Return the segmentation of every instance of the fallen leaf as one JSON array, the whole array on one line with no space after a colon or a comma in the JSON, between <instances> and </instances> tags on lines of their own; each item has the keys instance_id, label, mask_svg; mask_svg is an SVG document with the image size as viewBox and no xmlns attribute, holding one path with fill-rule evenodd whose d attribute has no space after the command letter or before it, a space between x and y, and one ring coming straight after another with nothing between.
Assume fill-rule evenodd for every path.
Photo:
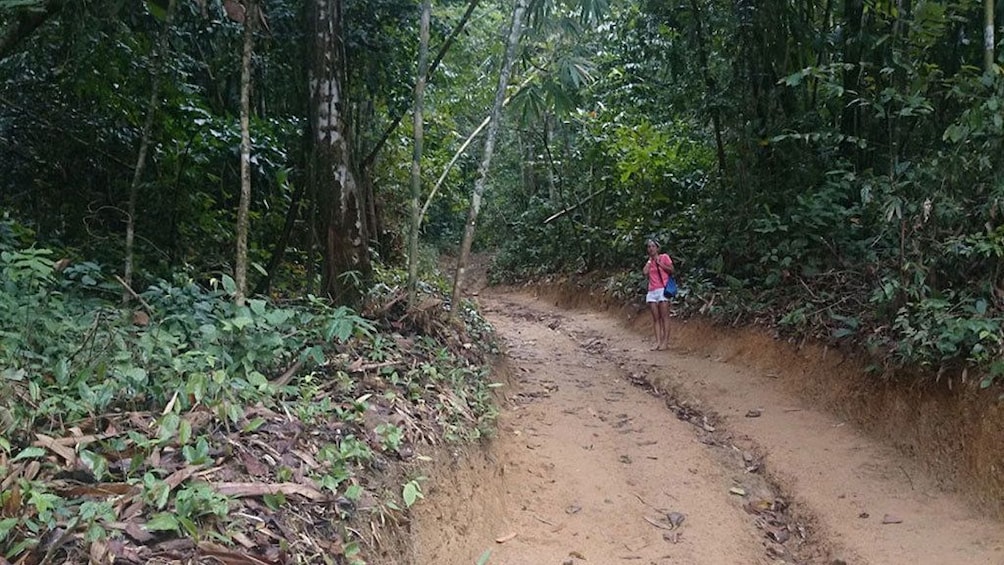
<instances>
[{"instance_id":1,"label":"fallen leaf","mask_svg":"<svg viewBox=\"0 0 1004 565\"><path fill-rule=\"evenodd\" d=\"M231 538L242 546L246 549L253 549L257 544L254 542L244 534L240 532L231 532Z\"/></svg>"},{"instance_id":2,"label":"fallen leaf","mask_svg":"<svg viewBox=\"0 0 1004 565\"><path fill-rule=\"evenodd\" d=\"M89 550L90 564L99 565L111 564L114 558L109 555L109 549L107 543L103 540L96 540L91 543Z\"/></svg>"},{"instance_id":3,"label":"fallen leaf","mask_svg":"<svg viewBox=\"0 0 1004 565\"><path fill-rule=\"evenodd\" d=\"M24 468L22 472L22 477L27 481L31 481L35 479L38 475L41 469L41 464L38 460L33 460L27 464Z\"/></svg>"},{"instance_id":4,"label":"fallen leaf","mask_svg":"<svg viewBox=\"0 0 1004 565\"><path fill-rule=\"evenodd\" d=\"M897 524L902 523L902 519L896 516L889 514L885 514L882 519L882 524Z\"/></svg>"},{"instance_id":5,"label":"fallen leaf","mask_svg":"<svg viewBox=\"0 0 1004 565\"><path fill-rule=\"evenodd\" d=\"M311 500L322 500L326 498L321 492L306 486L295 483L277 483L273 484L261 483L211 483L212 487L220 494L237 497L256 497L271 494L298 495Z\"/></svg>"},{"instance_id":6,"label":"fallen leaf","mask_svg":"<svg viewBox=\"0 0 1004 565\"><path fill-rule=\"evenodd\" d=\"M206 541L198 543L198 548L200 553L227 565L276 565L272 561L265 558L244 553L234 552L224 546Z\"/></svg>"},{"instance_id":7,"label":"fallen leaf","mask_svg":"<svg viewBox=\"0 0 1004 565\"><path fill-rule=\"evenodd\" d=\"M750 418L756 418L761 416L763 411L761 410L763 409L749 409L745 415L745 417Z\"/></svg>"},{"instance_id":8,"label":"fallen leaf","mask_svg":"<svg viewBox=\"0 0 1004 565\"><path fill-rule=\"evenodd\" d=\"M106 524L108 528L121 531L134 541L144 544L154 539L155 536L143 528L143 524L132 522L112 522Z\"/></svg>"},{"instance_id":9,"label":"fallen leaf","mask_svg":"<svg viewBox=\"0 0 1004 565\"><path fill-rule=\"evenodd\" d=\"M50 437L45 435L36 433L36 440L33 445L49 449L64 459L68 466L73 466L76 461L76 455L73 449L60 444Z\"/></svg>"},{"instance_id":10,"label":"fallen leaf","mask_svg":"<svg viewBox=\"0 0 1004 565\"><path fill-rule=\"evenodd\" d=\"M244 451L240 451L239 456L247 471L251 475L256 477L265 476L268 472L268 467L262 463L259 459Z\"/></svg>"},{"instance_id":11,"label":"fallen leaf","mask_svg":"<svg viewBox=\"0 0 1004 565\"><path fill-rule=\"evenodd\" d=\"M583 554L577 551L570 551L569 554L570 557L574 557L574 558L582 560L586 560L586 559Z\"/></svg>"},{"instance_id":12,"label":"fallen leaf","mask_svg":"<svg viewBox=\"0 0 1004 565\"><path fill-rule=\"evenodd\" d=\"M179 396L179 392L176 390L171 398L163 410L161 414L165 416L172 412Z\"/></svg>"},{"instance_id":13,"label":"fallen leaf","mask_svg":"<svg viewBox=\"0 0 1004 565\"><path fill-rule=\"evenodd\" d=\"M172 490L203 468L199 465L193 465L177 470L165 479L165 483L167 483Z\"/></svg>"},{"instance_id":14,"label":"fallen leaf","mask_svg":"<svg viewBox=\"0 0 1004 565\"><path fill-rule=\"evenodd\" d=\"M568 506L565 510L566 513L570 515L575 514L581 511L581 506L576 505L572 505Z\"/></svg>"},{"instance_id":15,"label":"fallen leaf","mask_svg":"<svg viewBox=\"0 0 1004 565\"><path fill-rule=\"evenodd\" d=\"M729 489L729 493L732 494L740 496L744 496L746 495L746 491L742 488L738 487L732 487Z\"/></svg>"},{"instance_id":16,"label":"fallen leaf","mask_svg":"<svg viewBox=\"0 0 1004 565\"><path fill-rule=\"evenodd\" d=\"M782 544L786 542L790 537L790 533L787 528L782 526L783 527L768 530L768 537L777 542Z\"/></svg>"},{"instance_id":17,"label":"fallen leaf","mask_svg":"<svg viewBox=\"0 0 1004 565\"><path fill-rule=\"evenodd\" d=\"M138 487L125 483L101 483L90 485L79 485L75 484L64 490L58 488L54 489L62 495L78 498L80 497L89 496L97 497L101 496L106 497L110 495L122 495L141 492Z\"/></svg>"},{"instance_id":18,"label":"fallen leaf","mask_svg":"<svg viewBox=\"0 0 1004 565\"><path fill-rule=\"evenodd\" d=\"M513 532L506 535L495 539L496 543L502 544L513 539L518 536L517 532Z\"/></svg>"},{"instance_id":19,"label":"fallen leaf","mask_svg":"<svg viewBox=\"0 0 1004 565\"><path fill-rule=\"evenodd\" d=\"M773 505L771 501L764 499L760 499L748 502L744 505L744 509L751 514L759 514L771 510Z\"/></svg>"}]
</instances>

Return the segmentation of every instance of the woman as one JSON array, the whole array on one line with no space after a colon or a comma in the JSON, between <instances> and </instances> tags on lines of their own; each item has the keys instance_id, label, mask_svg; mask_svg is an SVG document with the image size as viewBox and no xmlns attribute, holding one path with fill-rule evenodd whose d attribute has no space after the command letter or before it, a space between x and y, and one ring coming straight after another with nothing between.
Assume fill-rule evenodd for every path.
<instances>
[{"instance_id":1,"label":"woman","mask_svg":"<svg viewBox=\"0 0 1004 565\"><path fill-rule=\"evenodd\" d=\"M642 272L648 277L648 291L646 299L652 316L656 340L656 346L652 349L657 350L668 349L669 333L668 316L668 300L663 294L663 290L668 279L673 273L673 263L668 254L659 253L660 247L654 240L648 240L646 244L648 259Z\"/></svg>"}]
</instances>

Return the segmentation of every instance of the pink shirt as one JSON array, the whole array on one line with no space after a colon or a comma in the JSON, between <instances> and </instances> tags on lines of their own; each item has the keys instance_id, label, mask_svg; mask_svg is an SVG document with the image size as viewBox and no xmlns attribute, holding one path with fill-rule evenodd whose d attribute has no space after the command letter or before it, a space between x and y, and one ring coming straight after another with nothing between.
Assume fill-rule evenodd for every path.
<instances>
[{"instance_id":1,"label":"pink shirt","mask_svg":"<svg viewBox=\"0 0 1004 565\"><path fill-rule=\"evenodd\" d=\"M648 277L648 290L651 291L665 287L665 285L670 275L665 270L672 272L673 264L671 259L668 254L663 253L657 256L658 262L666 269L664 270L657 267L650 258L647 264L649 268Z\"/></svg>"}]
</instances>

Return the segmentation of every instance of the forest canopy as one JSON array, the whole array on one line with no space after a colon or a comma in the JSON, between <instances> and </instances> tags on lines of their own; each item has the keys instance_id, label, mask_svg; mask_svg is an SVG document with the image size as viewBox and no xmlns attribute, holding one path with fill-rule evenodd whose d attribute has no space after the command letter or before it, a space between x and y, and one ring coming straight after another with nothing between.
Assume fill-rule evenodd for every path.
<instances>
[{"instance_id":1,"label":"forest canopy","mask_svg":"<svg viewBox=\"0 0 1004 565\"><path fill-rule=\"evenodd\" d=\"M136 289L181 276L205 284L247 270L246 294L327 295L340 304L356 304L378 272L444 249L455 254L465 227L478 224L475 247L496 252L493 274L504 281L587 271L619 272L624 297L634 289L644 239L656 237L680 266L684 308L733 323L764 322L787 334L848 341L870 349L880 365L926 367L940 375L980 366L985 387L1004 372L1001 337L1004 308L1004 151L1004 81L997 42L1003 10L991 1L901 1L751 2L628 0L429 3L428 40L422 35L423 3L410 0L213 1L0 0L0 246L7 251L48 248L97 280L119 273ZM498 93L498 127L465 144L491 114ZM486 205L482 217L467 215L479 185ZM500 75L516 30L511 72ZM408 247L413 226L423 245ZM494 138L494 160L483 138Z\"/></svg>"}]
</instances>

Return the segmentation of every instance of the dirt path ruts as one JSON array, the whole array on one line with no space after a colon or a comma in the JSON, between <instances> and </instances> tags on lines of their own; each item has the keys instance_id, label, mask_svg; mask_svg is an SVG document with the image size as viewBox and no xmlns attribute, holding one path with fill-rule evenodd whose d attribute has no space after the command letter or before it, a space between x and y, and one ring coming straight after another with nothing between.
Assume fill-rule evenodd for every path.
<instances>
[{"instance_id":1,"label":"dirt path ruts","mask_svg":"<svg viewBox=\"0 0 1004 565\"><path fill-rule=\"evenodd\" d=\"M741 564L789 562L887 564L1004 564L1004 527L975 515L950 495L938 492L913 464L828 416L804 407L753 370L688 351L651 352L647 340L606 314L586 311L565 312L525 294L495 294L481 303L506 343L518 377L487 464L481 469L460 469L456 476L430 491L429 504L419 510L415 526L419 564L472 564L490 548L488 564L636 563ZM717 419L705 420L695 413L681 420L662 400L630 382L643 375L650 382L661 383ZM794 502L794 518L749 510L778 502L779 492L763 478L763 468ZM663 529L668 511L686 515L683 525L672 531Z\"/></svg>"}]
</instances>

